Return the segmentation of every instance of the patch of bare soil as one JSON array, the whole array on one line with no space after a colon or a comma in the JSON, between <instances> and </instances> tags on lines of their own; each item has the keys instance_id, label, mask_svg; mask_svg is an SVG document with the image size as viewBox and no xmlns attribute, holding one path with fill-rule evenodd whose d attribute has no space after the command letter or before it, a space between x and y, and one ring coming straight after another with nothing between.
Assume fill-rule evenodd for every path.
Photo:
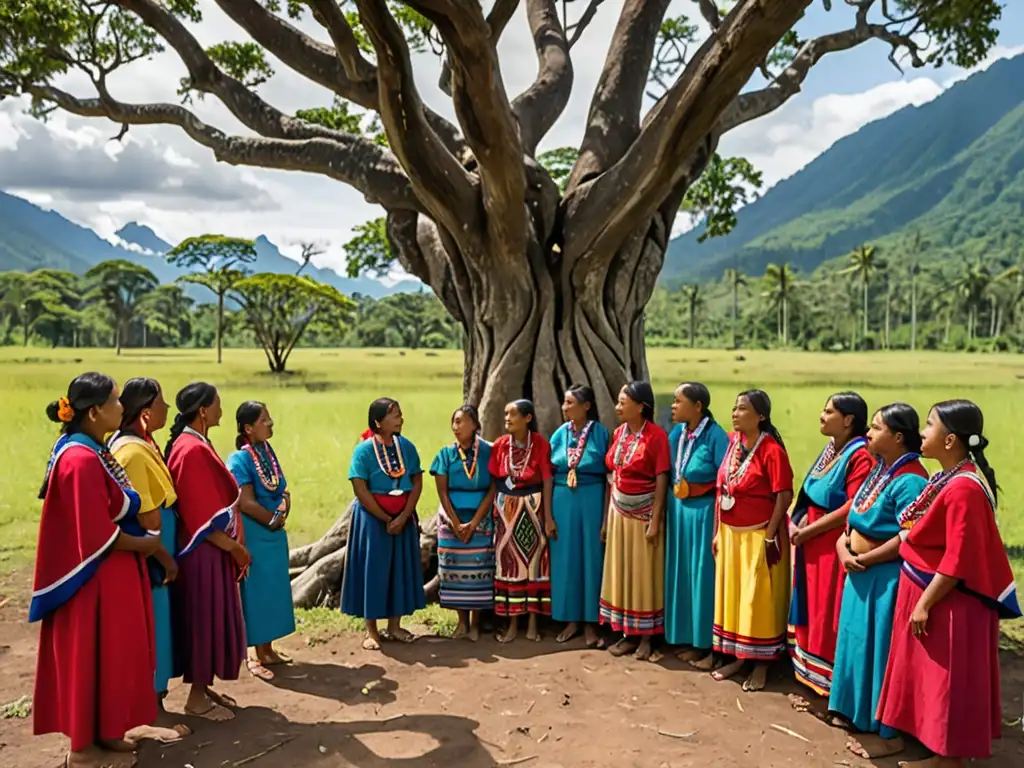
<instances>
[{"instance_id":1,"label":"patch of bare soil","mask_svg":"<svg viewBox=\"0 0 1024 768\"><path fill-rule=\"evenodd\" d=\"M196 733L174 746L146 743L141 750L139 765L208 768L380 767L403 768L510 765L583 768L587 766L643 767L752 766L871 766L844 750L845 734L791 708L786 694L798 690L784 664L773 671L767 692L744 694L738 682L717 682L670 657L657 664L611 657L607 652L584 649L581 639L557 646L550 631L542 644L520 640L506 647L487 637L477 644L425 637L412 645L387 644L383 653L362 651L359 637L350 634L310 648L299 636L280 644L296 660L268 684L247 676L217 688L237 698L240 705L235 721L220 725L182 716ZM25 624L25 605L6 605L0 612L0 705L31 693L37 628ZM61 764L67 744L61 736L33 738L30 719L0 720L0 766L53 768ZM1002 675L1005 716L1015 717L1021 713L1024 660L1006 655ZM1024 766L1024 741L1019 726L1006 729L990 766ZM181 714L185 690L174 686L166 703L171 712ZM893 758L875 765L895 766Z\"/></svg>"}]
</instances>

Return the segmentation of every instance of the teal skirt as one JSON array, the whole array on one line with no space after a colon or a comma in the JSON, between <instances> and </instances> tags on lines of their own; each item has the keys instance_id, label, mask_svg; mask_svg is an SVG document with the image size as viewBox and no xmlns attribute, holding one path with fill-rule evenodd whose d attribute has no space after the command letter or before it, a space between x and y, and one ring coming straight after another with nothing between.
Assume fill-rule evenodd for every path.
<instances>
[{"instance_id":1,"label":"teal skirt","mask_svg":"<svg viewBox=\"0 0 1024 768\"><path fill-rule=\"evenodd\" d=\"M165 693L168 689L169 680L179 676L174 665L174 648L172 627L170 591L168 586L161 585L152 587L156 664L154 687L158 694ZM173 509L161 508L161 544L170 553L175 553L177 545L176 541L177 523L176 515Z\"/></svg>"},{"instance_id":2,"label":"teal skirt","mask_svg":"<svg viewBox=\"0 0 1024 768\"><path fill-rule=\"evenodd\" d=\"M250 552L252 560L248 576L241 582L240 589L247 645L254 646L268 643L295 632L295 623L289 575L289 548L286 530L271 531L250 517L242 515L246 547Z\"/></svg>"},{"instance_id":3,"label":"teal skirt","mask_svg":"<svg viewBox=\"0 0 1024 768\"><path fill-rule=\"evenodd\" d=\"M714 494L691 499L679 499L670 493L666 519L665 630L666 641L673 645L693 646L698 649L711 649L715 602L715 562L712 552L712 542L714 531Z\"/></svg>"},{"instance_id":4,"label":"teal skirt","mask_svg":"<svg viewBox=\"0 0 1024 768\"><path fill-rule=\"evenodd\" d=\"M875 565L860 573L848 573L843 591L838 631L838 639L829 700L829 710L846 717L860 732L877 733L884 738L892 738L899 734L876 719L878 703L888 661L901 567L901 560Z\"/></svg>"},{"instance_id":5,"label":"teal skirt","mask_svg":"<svg viewBox=\"0 0 1024 768\"><path fill-rule=\"evenodd\" d=\"M553 517L557 528L557 538L550 539L552 616L556 621L598 623L605 548L600 536L604 510L606 484L602 476L601 482L586 483L581 477L581 483L574 489L558 484L554 486L552 504Z\"/></svg>"}]
</instances>

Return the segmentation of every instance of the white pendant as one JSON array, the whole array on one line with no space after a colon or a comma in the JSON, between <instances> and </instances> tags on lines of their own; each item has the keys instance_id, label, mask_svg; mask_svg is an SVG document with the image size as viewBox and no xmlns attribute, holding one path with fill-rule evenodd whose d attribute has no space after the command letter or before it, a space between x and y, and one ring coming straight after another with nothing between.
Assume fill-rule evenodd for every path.
<instances>
[{"instance_id":1,"label":"white pendant","mask_svg":"<svg viewBox=\"0 0 1024 768\"><path fill-rule=\"evenodd\" d=\"M389 491L388 495L391 496L401 496L405 493L401 490L396 488L390 491Z\"/></svg>"},{"instance_id":2,"label":"white pendant","mask_svg":"<svg viewBox=\"0 0 1024 768\"><path fill-rule=\"evenodd\" d=\"M505 483L506 487L510 490L514 489L515 487L515 483L511 477L507 477Z\"/></svg>"},{"instance_id":3,"label":"white pendant","mask_svg":"<svg viewBox=\"0 0 1024 768\"><path fill-rule=\"evenodd\" d=\"M728 494L724 494L721 498L720 505L721 509L727 511L731 510L735 505L735 498Z\"/></svg>"}]
</instances>

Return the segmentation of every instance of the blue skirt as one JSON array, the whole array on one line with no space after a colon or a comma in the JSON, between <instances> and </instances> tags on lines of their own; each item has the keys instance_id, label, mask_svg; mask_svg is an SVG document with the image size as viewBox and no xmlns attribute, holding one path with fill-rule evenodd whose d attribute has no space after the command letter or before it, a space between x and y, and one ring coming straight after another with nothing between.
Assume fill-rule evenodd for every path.
<instances>
[{"instance_id":1,"label":"blue skirt","mask_svg":"<svg viewBox=\"0 0 1024 768\"><path fill-rule=\"evenodd\" d=\"M443 515L439 512L438 529L438 559L440 604L446 608L458 610L491 610L494 604L494 588L495 556L493 538L493 515L485 517L467 543L463 543L452 531ZM477 509L454 509L461 524L469 523L475 515Z\"/></svg>"},{"instance_id":2,"label":"blue skirt","mask_svg":"<svg viewBox=\"0 0 1024 768\"><path fill-rule=\"evenodd\" d=\"M558 537L550 540L552 616L556 621L598 623L605 548L600 536L604 512L606 482L580 484L575 489L556 484L553 491L552 510Z\"/></svg>"},{"instance_id":3,"label":"blue skirt","mask_svg":"<svg viewBox=\"0 0 1024 768\"><path fill-rule=\"evenodd\" d=\"M425 607L418 529L414 519L410 519L399 535L393 536L387 532L385 523L374 516L357 502L353 510L342 586L341 611L350 616L371 620L405 616Z\"/></svg>"},{"instance_id":4,"label":"blue skirt","mask_svg":"<svg viewBox=\"0 0 1024 768\"><path fill-rule=\"evenodd\" d=\"M670 644L692 646L698 649L711 649L715 606L715 562L711 548L714 531L714 496L710 495L689 499L679 499L670 493L666 519L665 628L666 641Z\"/></svg>"},{"instance_id":5,"label":"blue skirt","mask_svg":"<svg viewBox=\"0 0 1024 768\"><path fill-rule=\"evenodd\" d=\"M889 656L894 614L902 563L898 560L874 566L861 573L848 573L843 591L836 654L829 700L829 710L845 716L860 732L877 733L884 738L892 738L899 734L894 730L880 723L875 717Z\"/></svg>"},{"instance_id":6,"label":"blue skirt","mask_svg":"<svg viewBox=\"0 0 1024 768\"><path fill-rule=\"evenodd\" d=\"M154 686L157 693L162 694L168 690L169 680L181 675L175 670L174 657L174 647L172 627L170 590L168 586L152 586L156 664ZM177 521L175 512L171 509L161 508L161 543L170 554L176 552L176 539Z\"/></svg>"},{"instance_id":7,"label":"blue skirt","mask_svg":"<svg viewBox=\"0 0 1024 768\"><path fill-rule=\"evenodd\" d=\"M242 519L246 546L251 554L252 560L247 578L241 582L240 590L247 643L251 646L266 644L295 632L295 623L289 575L289 548L286 530L272 531L255 520L243 514Z\"/></svg>"}]
</instances>

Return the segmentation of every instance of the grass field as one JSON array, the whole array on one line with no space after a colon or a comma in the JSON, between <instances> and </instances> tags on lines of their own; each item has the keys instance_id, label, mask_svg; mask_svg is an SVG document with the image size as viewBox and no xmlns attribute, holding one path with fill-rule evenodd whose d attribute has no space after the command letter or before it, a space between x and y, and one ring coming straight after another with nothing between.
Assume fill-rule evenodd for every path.
<instances>
[{"instance_id":1,"label":"grass field","mask_svg":"<svg viewBox=\"0 0 1024 768\"><path fill-rule=\"evenodd\" d=\"M53 350L6 348L0 350L0 397L8 423L8 438L0 448L0 573L27 566L33 557L40 504L35 498L57 428L44 417L45 404L65 393L68 381L84 370L102 370L120 382L137 375L159 378L169 401L182 385L200 378L220 388L225 412L224 424L211 435L222 456L234 448L234 408L245 398L267 401L277 425L274 443L293 493L294 512L288 523L293 545L319 537L352 498L347 473L351 452L366 424L367 405L383 394L400 399L406 419L405 434L417 445L425 468L440 447L451 439L448 416L461 401L462 353L384 350L302 350L293 355L294 374L275 378L267 373L261 352L226 350L224 365L215 365L212 352L204 350L127 350L119 357L106 350ZM712 391L713 407L726 425L733 398L739 390L758 385L768 391L774 402L773 419L783 434L797 475L801 476L822 447L817 414L828 395L840 389L857 389L873 408L899 399L912 403L923 417L932 402L956 396L974 399L986 413L990 460L1001 484L999 520L1003 536L1014 557L1019 583L1024 583L1024 474L1015 471L1024 458L1024 356L923 353L826 354L653 349L648 359L657 393L666 399L681 380L702 380ZM432 483L427 482L422 510L436 510L437 500Z\"/></svg>"}]
</instances>

